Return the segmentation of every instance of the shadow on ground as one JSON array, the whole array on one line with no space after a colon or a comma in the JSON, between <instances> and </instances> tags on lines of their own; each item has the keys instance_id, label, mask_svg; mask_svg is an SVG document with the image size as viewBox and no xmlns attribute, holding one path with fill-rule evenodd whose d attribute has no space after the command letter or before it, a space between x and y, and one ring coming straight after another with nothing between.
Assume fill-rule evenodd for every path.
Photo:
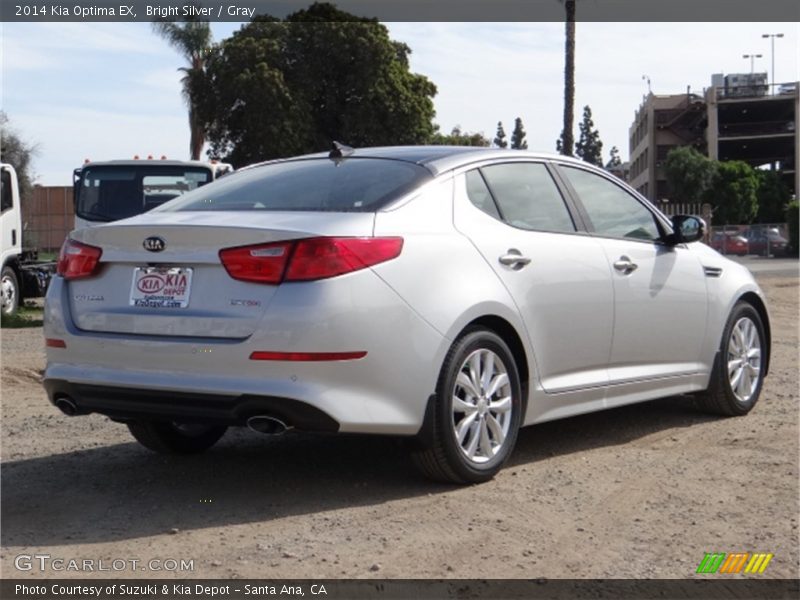
<instances>
[{"instance_id":1,"label":"shadow on ground","mask_svg":"<svg viewBox=\"0 0 800 600\"><path fill-rule=\"evenodd\" d=\"M428 482L416 474L399 439L360 436L310 436L292 435L271 439L243 430L231 430L216 447L204 455L189 457L166 457L153 454L131 442L39 458L2 463L2 546L46 546L124 540L164 533L173 528L188 530L258 522L349 507L376 505L397 499L446 492L454 487ZM527 465L545 470L553 457L627 443L645 436L674 428L700 426L712 418L695 411L687 398L674 398L523 428L510 466Z\"/></svg>"}]
</instances>

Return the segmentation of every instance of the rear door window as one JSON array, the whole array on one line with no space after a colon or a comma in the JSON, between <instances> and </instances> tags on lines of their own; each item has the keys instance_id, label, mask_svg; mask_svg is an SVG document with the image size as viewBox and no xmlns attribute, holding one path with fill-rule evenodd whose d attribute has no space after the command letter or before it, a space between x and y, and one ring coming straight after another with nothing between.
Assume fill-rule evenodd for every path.
<instances>
[{"instance_id":1,"label":"rear door window","mask_svg":"<svg viewBox=\"0 0 800 600\"><path fill-rule=\"evenodd\" d=\"M508 163L482 167L481 171L496 202L503 220L515 227L529 230L559 232L575 232L576 228L568 209L555 183L545 165L541 163Z\"/></svg>"}]
</instances>

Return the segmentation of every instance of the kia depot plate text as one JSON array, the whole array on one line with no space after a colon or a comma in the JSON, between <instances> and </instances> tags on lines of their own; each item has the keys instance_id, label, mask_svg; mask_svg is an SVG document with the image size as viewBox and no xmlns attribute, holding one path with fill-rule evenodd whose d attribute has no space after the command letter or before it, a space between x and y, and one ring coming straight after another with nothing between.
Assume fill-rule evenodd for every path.
<instances>
[{"instance_id":1,"label":"kia depot plate text","mask_svg":"<svg viewBox=\"0 0 800 600\"><path fill-rule=\"evenodd\" d=\"M134 306L152 308L183 308L188 305L191 287L192 268L176 268L137 267L134 271L130 300L130 304Z\"/></svg>"}]
</instances>

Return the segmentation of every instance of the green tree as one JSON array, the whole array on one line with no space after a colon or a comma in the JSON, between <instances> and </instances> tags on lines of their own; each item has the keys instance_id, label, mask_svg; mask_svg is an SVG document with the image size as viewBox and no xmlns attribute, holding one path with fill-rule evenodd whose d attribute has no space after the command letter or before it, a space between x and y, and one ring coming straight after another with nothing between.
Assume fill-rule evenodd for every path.
<instances>
[{"instance_id":1,"label":"green tree","mask_svg":"<svg viewBox=\"0 0 800 600\"><path fill-rule=\"evenodd\" d=\"M784 221L787 205L791 199L791 192L778 171L764 170L757 169L758 185L757 195L758 201L758 210L757 221L761 223L779 223Z\"/></svg>"},{"instance_id":2,"label":"green tree","mask_svg":"<svg viewBox=\"0 0 800 600\"><path fill-rule=\"evenodd\" d=\"M460 126L455 126L449 135L443 135L437 131L429 141L430 144L435 145L469 146L486 147L490 145L490 141L484 137L482 133L474 133L462 132Z\"/></svg>"},{"instance_id":3,"label":"green tree","mask_svg":"<svg viewBox=\"0 0 800 600\"><path fill-rule=\"evenodd\" d=\"M751 223L758 211L757 191L758 187L758 177L752 167L743 161L718 162L711 185L705 192L706 199L714 208L714 223L719 224L744 224Z\"/></svg>"},{"instance_id":4,"label":"green tree","mask_svg":"<svg viewBox=\"0 0 800 600\"><path fill-rule=\"evenodd\" d=\"M511 149L524 150L528 148L526 137L526 133L521 118L517 117L515 120L515 125L511 137Z\"/></svg>"},{"instance_id":5,"label":"green tree","mask_svg":"<svg viewBox=\"0 0 800 600\"><path fill-rule=\"evenodd\" d=\"M680 147L672 150L668 153L665 166L667 183L670 191L670 201L684 203L699 202L704 198L714 179L717 164L706 157L692 147Z\"/></svg>"},{"instance_id":6,"label":"green tree","mask_svg":"<svg viewBox=\"0 0 800 600\"><path fill-rule=\"evenodd\" d=\"M622 164L619 153L619 149L615 146L613 146L610 151L610 157L608 163L606 163L606 169L612 169L621 166Z\"/></svg>"},{"instance_id":7,"label":"green tree","mask_svg":"<svg viewBox=\"0 0 800 600\"><path fill-rule=\"evenodd\" d=\"M23 140L15 129L9 125L10 121L5 112L0 111L0 160L13 166L17 174L21 200L24 204L29 200L33 187L32 161L38 150L37 146Z\"/></svg>"},{"instance_id":8,"label":"green tree","mask_svg":"<svg viewBox=\"0 0 800 600\"><path fill-rule=\"evenodd\" d=\"M599 133L594 127L591 110L588 105L584 107L582 121L579 126L580 134L579 140L575 147L575 152L576 156L586 162L602 167L602 142L600 139Z\"/></svg>"},{"instance_id":9,"label":"green tree","mask_svg":"<svg viewBox=\"0 0 800 600\"><path fill-rule=\"evenodd\" d=\"M187 105L190 131L190 155L193 160L199 159L206 139L206 133L199 107L202 95L206 88L206 63L213 46L213 38L209 22L188 18L183 22L157 21L152 24L154 30L172 46L181 53L190 66L179 68L184 74L182 78L182 92Z\"/></svg>"},{"instance_id":10,"label":"green tree","mask_svg":"<svg viewBox=\"0 0 800 600\"><path fill-rule=\"evenodd\" d=\"M506 138L506 134L501 121L499 121L497 125L497 131L493 143L496 147L504 149L508 147L508 142Z\"/></svg>"},{"instance_id":11,"label":"green tree","mask_svg":"<svg viewBox=\"0 0 800 600\"><path fill-rule=\"evenodd\" d=\"M290 155L328 149L334 140L356 147L424 143L433 138L433 98L437 88L425 77L409 71L408 46L390 39L386 27L373 19L360 18L338 10L333 5L317 3L280 21L269 17L255 19L219 45L211 55L207 64L208 86L203 108L212 153L238 165Z\"/></svg>"}]
</instances>

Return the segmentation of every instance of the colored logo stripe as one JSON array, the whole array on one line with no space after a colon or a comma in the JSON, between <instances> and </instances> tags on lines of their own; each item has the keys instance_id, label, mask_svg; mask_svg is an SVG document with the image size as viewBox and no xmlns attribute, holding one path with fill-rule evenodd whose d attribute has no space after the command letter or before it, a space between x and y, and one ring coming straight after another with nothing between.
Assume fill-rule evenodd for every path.
<instances>
[{"instance_id":1,"label":"colored logo stripe","mask_svg":"<svg viewBox=\"0 0 800 600\"><path fill-rule=\"evenodd\" d=\"M697 569L696 573L716 573L725 558L725 553L705 553L704 559L701 562Z\"/></svg>"},{"instance_id":2,"label":"colored logo stripe","mask_svg":"<svg viewBox=\"0 0 800 600\"><path fill-rule=\"evenodd\" d=\"M747 559L750 555L749 553L730 553L719 571L721 573L739 573L744 566Z\"/></svg>"},{"instance_id":3,"label":"colored logo stripe","mask_svg":"<svg viewBox=\"0 0 800 600\"><path fill-rule=\"evenodd\" d=\"M763 573L774 555L771 553L758 553L753 555L745 569L745 573Z\"/></svg>"},{"instance_id":4,"label":"colored logo stripe","mask_svg":"<svg viewBox=\"0 0 800 600\"><path fill-rule=\"evenodd\" d=\"M757 553L751 554L747 552L729 553L705 553L704 557L695 572L705 574L712 574L716 573L735 574L741 573L744 566L744 573L758 574L763 573L774 556L772 553Z\"/></svg>"}]
</instances>

